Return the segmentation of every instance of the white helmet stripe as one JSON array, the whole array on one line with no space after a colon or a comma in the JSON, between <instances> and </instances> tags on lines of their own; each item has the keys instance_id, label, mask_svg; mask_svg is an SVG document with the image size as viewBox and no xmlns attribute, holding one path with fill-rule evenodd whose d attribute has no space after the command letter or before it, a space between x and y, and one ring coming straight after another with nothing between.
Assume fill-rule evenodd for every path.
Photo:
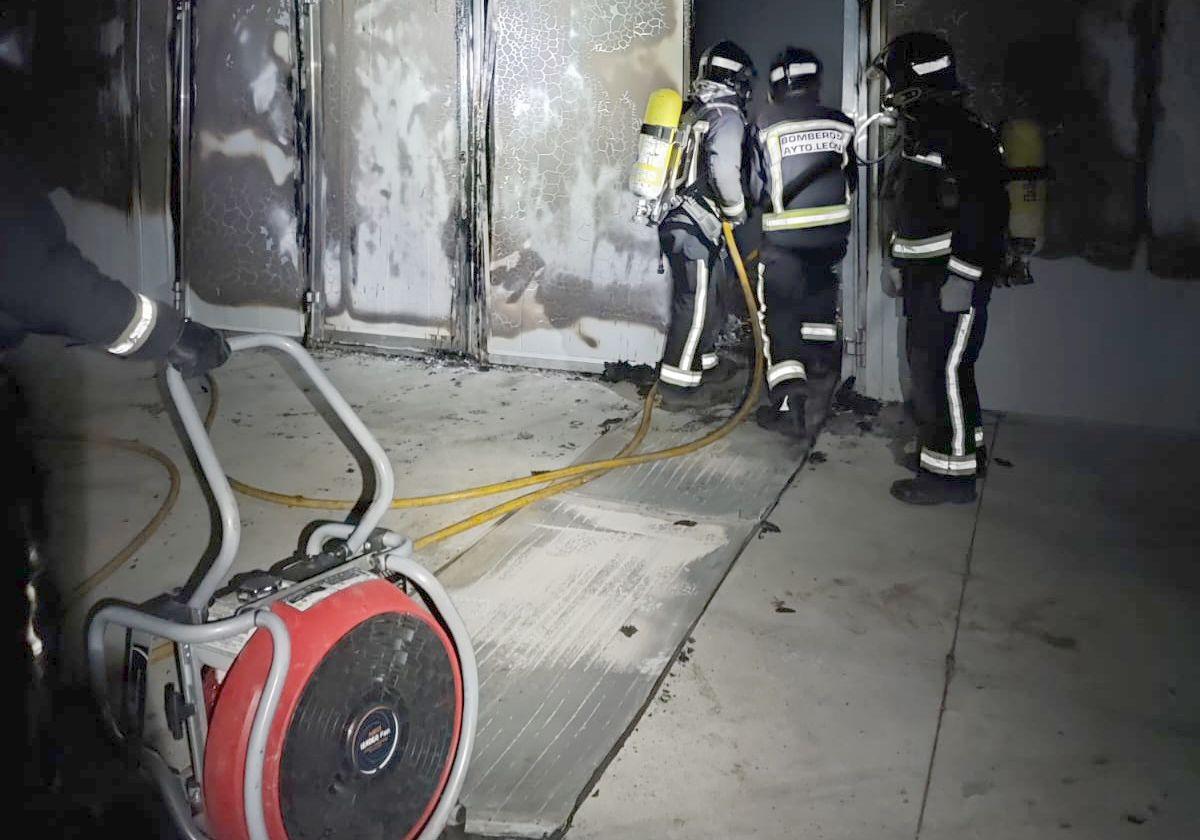
<instances>
[{"instance_id":1,"label":"white helmet stripe","mask_svg":"<svg viewBox=\"0 0 1200 840\"><path fill-rule=\"evenodd\" d=\"M912 64L912 68L918 75L922 76L948 68L951 60L949 55L945 55L940 58L925 62Z\"/></svg>"},{"instance_id":2,"label":"white helmet stripe","mask_svg":"<svg viewBox=\"0 0 1200 840\"><path fill-rule=\"evenodd\" d=\"M719 67L733 72L737 72L743 69L744 65L734 60L718 56L712 56L708 62L714 67Z\"/></svg>"},{"instance_id":3,"label":"white helmet stripe","mask_svg":"<svg viewBox=\"0 0 1200 840\"><path fill-rule=\"evenodd\" d=\"M806 76L816 75L818 71L817 63L813 62L795 62L786 66L782 65L775 66L771 71L769 77L772 83L778 82L782 80L786 77L790 78L800 78Z\"/></svg>"}]
</instances>

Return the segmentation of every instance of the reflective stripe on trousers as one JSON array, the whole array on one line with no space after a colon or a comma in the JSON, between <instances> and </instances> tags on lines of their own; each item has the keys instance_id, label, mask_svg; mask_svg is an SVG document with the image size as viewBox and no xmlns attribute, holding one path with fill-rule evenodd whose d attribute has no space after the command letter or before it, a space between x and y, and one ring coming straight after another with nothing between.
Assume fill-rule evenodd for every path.
<instances>
[{"instance_id":1,"label":"reflective stripe on trousers","mask_svg":"<svg viewBox=\"0 0 1200 840\"><path fill-rule=\"evenodd\" d=\"M665 383L681 387L696 387L702 383L702 369L693 370L693 364L704 328L708 304L709 266L705 260L694 261L696 272L694 300L690 327L678 360L671 360L664 358L660 368L659 378Z\"/></svg>"},{"instance_id":2,"label":"reflective stripe on trousers","mask_svg":"<svg viewBox=\"0 0 1200 840\"><path fill-rule=\"evenodd\" d=\"M959 316L953 342L947 360L945 370L946 389L952 432L952 448L951 455L957 457L966 455L966 425L959 383L958 372L974 319L975 311L973 307Z\"/></svg>"},{"instance_id":3,"label":"reflective stripe on trousers","mask_svg":"<svg viewBox=\"0 0 1200 840\"><path fill-rule=\"evenodd\" d=\"M977 456L973 453L963 456L955 456L943 454L927 448L922 448L920 455L920 464L922 468L930 472L953 477L960 477L973 476L977 470Z\"/></svg>"}]
</instances>

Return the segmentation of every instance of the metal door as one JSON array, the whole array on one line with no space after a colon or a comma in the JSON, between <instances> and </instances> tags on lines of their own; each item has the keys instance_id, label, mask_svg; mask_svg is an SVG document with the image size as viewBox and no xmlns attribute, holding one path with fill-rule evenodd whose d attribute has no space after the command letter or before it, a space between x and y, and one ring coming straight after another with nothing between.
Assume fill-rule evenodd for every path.
<instances>
[{"instance_id":1,"label":"metal door","mask_svg":"<svg viewBox=\"0 0 1200 840\"><path fill-rule=\"evenodd\" d=\"M463 349L453 328L463 246L464 168L461 157L461 92L471 81L459 77L460 45L466 12L459 0L330 0L320 5L320 77L315 107L319 161L313 201L316 211L314 263L323 295L323 338L333 341L395 347L413 346Z\"/></svg>"},{"instance_id":2,"label":"metal door","mask_svg":"<svg viewBox=\"0 0 1200 840\"><path fill-rule=\"evenodd\" d=\"M181 259L185 312L216 327L300 335L304 329L304 302L308 286L305 263L307 210L302 178L298 98L301 94L297 57L299 16L296 0L261 0L236 4L185 2L182 7L191 17L182 21L179 37L192 48L182 52L183 100L180 114L181 148Z\"/></svg>"},{"instance_id":3,"label":"metal door","mask_svg":"<svg viewBox=\"0 0 1200 840\"><path fill-rule=\"evenodd\" d=\"M636 0L615 4L608 0L492 0L490 11L495 46L490 264L488 271L488 356L495 361L594 370L613 360L656 361L661 348L669 280L658 272L658 245L654 230L630 222L634 204L626 185L645 100L654 88L682 86L686 35L684 0Z\"/></svg>"}]
</instances>

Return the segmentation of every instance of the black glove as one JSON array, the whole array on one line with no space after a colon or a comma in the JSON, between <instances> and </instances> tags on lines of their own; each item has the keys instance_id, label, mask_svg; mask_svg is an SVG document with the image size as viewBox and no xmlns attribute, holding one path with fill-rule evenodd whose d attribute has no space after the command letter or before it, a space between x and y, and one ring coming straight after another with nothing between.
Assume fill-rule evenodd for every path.
<instances>
[{"instance_id":1,"label":"black glove","mask_svg":"<svg viewBox=\"0 0 1200 840\"><path fill-rule=\"evenodd\" d=\"M940 307L942 312L950 314L967 312L972 305L974 289L974 284L970 281L950 273L940 289Z\"/></svg>"},{"instance_id":2,"label":"black glove","mask_svg":"<svg viewBox=\"0 0 1200 840\"><path fill-rule=\"evenodd\" d=\"M179 336L167 355L168 362L177 369L186 379L202 375L224 364L231 354L231 349L225 339L219 332L189 319L185 321Z\"/></svg>"},{"instance_id":3,"label":"black glove","mask_svg":"<svg viewBox=\"0 0 1200 840\"><path fill-rule=\"evenodd\" d=\"M881 288L885 295L892 298L898 298L902 296L903 292L903 275L901 269L895 266L886 266L885 264L881 274Z\"/></svg>"}]
</instances>

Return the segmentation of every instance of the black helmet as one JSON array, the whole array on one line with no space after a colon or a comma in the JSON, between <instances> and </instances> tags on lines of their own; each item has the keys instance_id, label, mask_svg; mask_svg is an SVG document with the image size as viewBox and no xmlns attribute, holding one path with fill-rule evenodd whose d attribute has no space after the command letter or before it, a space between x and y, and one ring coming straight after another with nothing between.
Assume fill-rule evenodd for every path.
<instances>
[{"instance_id":1,"label":"black helmet","mask_svg":"<svg viewBox=\"0 0 1200 840\"><path fill-rule=\"evenodd\" d=\"M872 64L871 69L886 76L889 86L884 102L900 108L928 95L953 94L960 90L953 50L946 40L935 34L924 32L913 32L898 36L889 43Z\"/></svg>"},{"instance_id":2,"label":"black helmet","mask_svg":"<svg viewBox=\"0 0 1200 840\"><path fill-rule=\"evenodd\" d=\"M708 49L701 55L697 75L697 80L707 80L727 85L735 90L743 101L748 99L756 72L751 58L742 48L730 41L721 41Z\"/></svg>"},{"instance_id":3,"label":"black helmet","mask_svg":"<svg viewBox=\"0 0 1200 840\"><path fill-rule=\"evenodd\" d=\"M772 63L769 78L772 99L781 99L790 92L800 93L819 90L822 70L822 64L815 54L807 50L788 46Z\"/></svg>"}]
</instances>

